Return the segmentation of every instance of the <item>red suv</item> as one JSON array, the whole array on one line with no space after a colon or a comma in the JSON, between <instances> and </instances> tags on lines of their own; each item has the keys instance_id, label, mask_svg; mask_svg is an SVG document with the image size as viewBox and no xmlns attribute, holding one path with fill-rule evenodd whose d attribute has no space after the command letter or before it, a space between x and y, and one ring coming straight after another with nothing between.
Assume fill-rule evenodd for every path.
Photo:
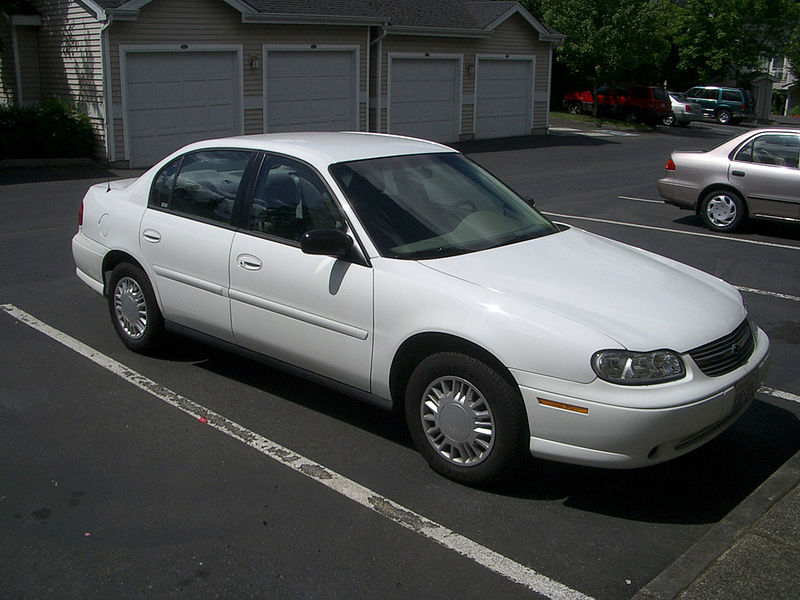
<instances>
[{"instance_id":1,"label":"red suv","mask_svg":"<svg viewBox=\"0 0 800 600\"><path fill-rule=\"evenodd\" d=\"M597 88L598 114L628 120L636 120L647 124L655 125L671 112L671 104L665 89L654 86L632 85L602 85ZM564 99L564 106L571 114L592 113L594 98L591 91L568 93Z\"/></svg>"}]
</instances>

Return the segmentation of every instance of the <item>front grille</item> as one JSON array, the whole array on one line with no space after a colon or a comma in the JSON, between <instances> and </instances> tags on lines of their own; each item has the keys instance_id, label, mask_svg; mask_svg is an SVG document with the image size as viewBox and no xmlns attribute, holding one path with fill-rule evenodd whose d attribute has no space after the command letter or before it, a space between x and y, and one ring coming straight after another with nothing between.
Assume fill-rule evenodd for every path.
<instances>
[{"instance_id":1,"label":"front grille","mask_svg":"<svg viewBox=\"0 0 800 600\"><path fill-rule=\"evenodd\" d=\"M747 362L753 352L755 344L753 333L748 319L745 319L733 332L715 341L692 350L688 353L703 373L708 376L719 376L730 372Z\"/></svg>"}]
</instances>

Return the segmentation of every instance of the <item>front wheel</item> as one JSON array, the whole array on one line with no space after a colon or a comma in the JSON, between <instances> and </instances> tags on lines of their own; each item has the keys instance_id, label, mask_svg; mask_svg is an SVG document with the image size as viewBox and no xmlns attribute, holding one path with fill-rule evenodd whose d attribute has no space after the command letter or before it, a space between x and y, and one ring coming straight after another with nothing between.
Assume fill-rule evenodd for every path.
<instances>
[{"instance_id":1,"label":"front wheel","mask_svg":"<svg viewBox=\"0 0 800 600\"><path fill-rule=\"evenodd\" d=\"M139 266L128 263L121 263L114 268L109 278L107 299L112 322L119 337L129 349L139 352L147 352L155 347L163 331L163 320L152 287L146 274Z\"/></svg>"},{"instance_id":2,"label":"front wheel","mask_svg":"<svg viewBox=\"0 0 800 600\"><path fill-rule=\"evenodd\" d=\"M674 113L669 113L669 114L663 117L661 121L663 125L668 126L675 126L676 124L676 119Z\"/></svg>"},{"instance_id":3,"label":"front wheel","mask_svg":"<svg viewBox=\"0 0 800 600\"><path fill-rule=\"evenodd\" d=\"M576 115L580 115L581 113L581 104L577 102L571 102L568 106L568 113L571 114Z\"/></svg>"},{"instance_id":4,"label":"front wheel","mask_svg":"<svg viewBox=\"0 0 800 600\"><path fill-rule=\"evenodd\" d=\"M717 122L723 125L731 124L732 119L732 115L730 111L726 110L720 110L717 114Z\"/></svg>"},{"instance_id":5,"label":"front wheel","mask_svg":"<svg viewBox=\"0 0 800 600\"><path fill-rule=\"evenodd\" d=\"M746 206L743 200L737 193L726 190L717 190L706 195L700 205L700 216L707 227L713 230L723 232L729 232L739 228L746 218Z\"/></svg>"},{"instance_id":6,"label":"front wheel","mask_svg":"<svg viewBox=\"0 0 800 600\"><path fill-rule=\"evenodd\" d=\"M494 369L476 358L460 353L443 352L426 357L413 371L407 385L405 401L406 418L410 433L416 447L434 470L451 479L469 485L486 485L497 481L508 475L523 455L529 434L526 413L517 389Z\"/></svg>"}]
</instances>

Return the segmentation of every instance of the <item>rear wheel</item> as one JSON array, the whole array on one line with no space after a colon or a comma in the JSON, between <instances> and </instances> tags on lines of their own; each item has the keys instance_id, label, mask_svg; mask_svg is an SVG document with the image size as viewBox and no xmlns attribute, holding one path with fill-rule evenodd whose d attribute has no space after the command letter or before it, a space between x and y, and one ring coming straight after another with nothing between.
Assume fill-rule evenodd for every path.
<instances>
[{"instance_id":1,"label":"rear wheel","mask_svg":"<svg viewBox=\"0 0 800 600\"><path fill-rule=\"evenodd\" d=\"M719 111L718 112L716 118L719 123L725 125L730 124L732 119L732 115L730 111L724 109Z\"/></svg>"},{"instance_id":2,"label":"rear wheel","mask_svg":"<svg viewBox=\"0 0 800 600\"><path fill-rule=\"evenodd\" d=\"M474 357L459 353L444 352L429 356L414 369L408 382L405 400L406 420L416 447L434 470L450 479L470 485L486 485L497 481L508 475L523 455L528 437L527 416L517 389L492 367Z\"/></svg>"},{"instance_id":3,"label":"rear wheel","mask_svg":"<svg viewBox=\"0 0 800 600\"><path fill-rule=\"evenodd\" d=\"M568 105L568 113L570 114L577 115L581 114L581 107L580 103L576 102L573 102Z\"/></svg>"},{"instance_id":4,"label":"rear wheel","mask_svg":"<svg viewBox=\"0 0 800 600\"><path fill-rule=\"evenodd\" d=\"M663 117L661 121L663 125L668 126L675 126L676 124L676 119L674 113L670 112L669 114Z\"/></svg>"},{"instance_id":5,"label":"rear wheel","mask_svg":"<svg viewBox=\"0 0 800 600\"><path fill-rule=\"evenodd\" d=\"M707 227L715 231L728 232L739 228L746 218L746 206L741 197L737 193L727 190L717 190L706 195L700 205L700 216Z\"/></svg>"},{"instance_id":6,"label":"rear wheel","mask_svg":"<svg viewBox=\"0 0 800 600\"><path fill-rule=\"evenodd\" d=\"M154 348L162 335L163 327L163 318L158 307L152 287L144 271L138 266L128 263L121 263L114 268L109 279L107 296L110 315L117 334L129 349L139 352L147 352Z\"/></svg>"}]
</instances>

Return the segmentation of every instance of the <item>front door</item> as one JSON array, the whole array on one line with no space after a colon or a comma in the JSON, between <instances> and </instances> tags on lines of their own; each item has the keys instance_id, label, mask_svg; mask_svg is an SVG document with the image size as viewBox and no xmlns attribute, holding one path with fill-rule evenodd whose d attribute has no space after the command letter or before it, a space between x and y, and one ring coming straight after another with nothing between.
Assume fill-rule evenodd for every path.
<instances>
[{"instance_id":1,"label":"front door","mask_svg":"<svg viewBox=\"0 0 800 600\"><path fill-rule=\"evenodd\" d=\"M302 233L312 229L346 229L346 224L327 187L313 170L300 162L285 157L268 157L255 188L246 228L234 235L230 256L230 295L233 333L237 344L285 362L366 391L370 389L373 319L373 273L371 268L331 257L303 254L299 243Z\"/></svg>"}]
</instances>

